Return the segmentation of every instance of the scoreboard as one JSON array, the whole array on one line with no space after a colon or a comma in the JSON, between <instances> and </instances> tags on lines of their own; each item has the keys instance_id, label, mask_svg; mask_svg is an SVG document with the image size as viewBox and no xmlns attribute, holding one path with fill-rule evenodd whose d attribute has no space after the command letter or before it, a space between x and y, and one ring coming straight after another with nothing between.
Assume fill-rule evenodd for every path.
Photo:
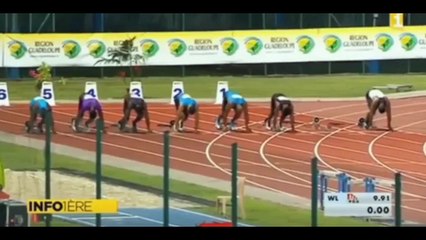
<instances>
[{"instance_id":1,"label":"scoreboard","mask_svg":"<svg viewBox=\"0 0 426 240\"><path fill-rule=\"evenodd\" d=\"M343 193L344 192L333 193L329 192L324 194L324 215L338 217L342 216L363 217L384 217L384 218L393 216L392 199L392 193L382 193L374 192L370 193L366 192L351 192Z\"/></svg>"}]
</instances>

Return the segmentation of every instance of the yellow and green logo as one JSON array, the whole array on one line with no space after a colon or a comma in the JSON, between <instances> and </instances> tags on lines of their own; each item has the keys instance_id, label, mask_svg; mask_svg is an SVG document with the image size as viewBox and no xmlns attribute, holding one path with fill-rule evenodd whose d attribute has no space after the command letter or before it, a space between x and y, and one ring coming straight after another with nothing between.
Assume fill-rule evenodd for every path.
<instances>
[{"instance_id":1,"label":"yellow and green logo","mask_svg":"<svg viewBox=\"0 0 426 240\"><path fill-rule=\"evenodd\" d=\"M341 48L342 42L340 38L334 35L329 35L325 37L324 38L324 43L326 47L327 51L331 52L329 53L334 53L338 51Z\"/></svg>"},{"instance_id":2,"label":"yellow and green logo","mask_svg":"<svg viewBox=\"0 0 426 240\"><path fill-rule=\"evenodd\" d=\"M170 53L176 57L180 57L181 56L186 52L187 48L187 46L184 41L183 41L179 39L173 39L169 41L168 44L170 51Z\"/></svg>"},{"instance_id":3,"label":"yellow and green logo","mask_svg":"<svg viewBox=\"0 0 426 240\"><path fill-rule=\"evenodd\" d=\"M222 51L227 55L232 55L238 50L239 46L237 41L233 38L225 38L221 40Z\"/></svg>"},{"instance_id":4,"label":"yellow and green logo","mask_svg":"<svg viewBox=\"0 0 426 240\"><path fill-rule=\"evenodd\" d=\"M89 50L89 53L92 57L97 58L101 57L106 51L106 47L104 43L102 41L96 40L92 40L88 42L87 46Z\"/></svg>"},{"instance_id":5,"label":"yellow and green logo","mask_svg":"<svg viewBox=\"0 0 426 240\"><path fill-rule=\"evenodd\" d=\"M418 42L417 38L414 34L408 33L404 33L402 34L401 34L399 39L402 47L404 49L407 51L409 51L413 49L416 46Z\"/></svg>"},{"instance_id":6,"label":"yellow and green logo","mask_svg":"<svg viewBox=\"0 0 426 240\"><path fill-rule=\"evenodd\" d=\"M315 44L314 40L310 37L306 35L304 35L297 38L297 43L299 50L300 51L305 54L309 53L313 48L314 48Z\"/></svg>"},{"instance_id":7,"label":"yellow and green logo","mask_svg":"<svg viewBox=\"0 0 426 240\"><path fill-rule=\"evenodd\" d=\"M255 55L259 53L262 49L263 48L263 44L261 40L258 38L254 37L250 37L245 40L245 44L247 52L251 54L251 55Z\"/></svg>"},{"instance_id":8,"label":"yellow and green logo","mask_svg":"<svg viewBox=\"0 0 426 240\"><path fill-rule=\"evenodd\" d=\"M81 51L81 49L80 44L75 41L71 40L66 40L68 41L64 41L62 46L64 51L65 56L66 56L71 59L77 57Z\"/></svg>"},{"instance_id":9,"label":"yellow and green logo","mask_svg":"<svg viewBox=\"0 0 426 240\"><path fill-rule=\"evenodd\" d=\"M160 49L158 44L156 41L149 39L144 39L146 40L142 40L140 44L142 51L143 55L149 57L153 57L159 50Z\"/></svg>"},{"instance_id":10,"label":"yellow and green logo","mask_svg":"<svg viewBox=\"0 0 426 240\"><path fill-rule=\"evenodd\" d=\"M9 42L8 46L11 56L15 58L15 59L19 59L23 57L27 51L27 48L23 42L17 41L13 41Z\"/></svg>"},{"instance_id":11,"label":"yellow and green logo","mask_svg":"<svg viewBox=\"0 0 426 240\"><path fill-rule=\"evenodd\" d=\"M381 33L383 34L379 34L376 38L376 41L379 49L383 51L384 52L388 51L392 46L393 46L394 42L393 38L388 34L387 34Z\"/></svg>"}]
</instances>

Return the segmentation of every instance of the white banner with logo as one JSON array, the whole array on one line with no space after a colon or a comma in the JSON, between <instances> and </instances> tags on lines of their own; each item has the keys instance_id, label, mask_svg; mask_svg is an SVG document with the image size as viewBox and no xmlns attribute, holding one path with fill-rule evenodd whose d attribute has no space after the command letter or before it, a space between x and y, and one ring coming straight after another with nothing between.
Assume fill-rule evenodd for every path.
<instances>
[{"instance_id":1,"label":"white banner with logo","mask_svg":"<svg viewBox=\"0 0 426 240\"><path fill-rule=\"evenodd\" d=\"M109 55L113 49L117 49L122 41L135 37L131 54L145 57L145 62L141 61L132 65L150 65L154 66L171 65L235 64L252 63L307 62L328 61L349 61L395 59L411 59L426 58L426 26L398 28L381 27L373 28L339 28L317 29L240 31L190 32L144 33L106 33L84 34L2 34L2 45L3 67L35 67L44 62L54 67L64 67L81 66L85 67L129 65L126 61L114 61L113 57Z\"/></svg>"}]
</instances>

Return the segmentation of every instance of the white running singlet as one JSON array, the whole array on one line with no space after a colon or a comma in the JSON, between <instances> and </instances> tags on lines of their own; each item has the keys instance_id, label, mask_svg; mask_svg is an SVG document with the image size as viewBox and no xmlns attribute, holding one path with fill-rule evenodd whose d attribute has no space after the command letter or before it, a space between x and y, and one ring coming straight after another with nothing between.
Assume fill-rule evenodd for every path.
<instances>
[{"instance_id":1,"label":"white running singlet","mask_svg":"<svg viewBox=\"0 0 426 240\"><path fill-rule=\"evenodd\" d=\"M374 90L370 90L368 94L369 98L373 100L373 101L378 99L381 98L385 97L384 93L381 91L377 89L372 89Z\"/></svg>"},{"instance_id":2,"label":"white running singlet","mask_svg":"<svg viewBox=\"0 0 426 240\"><path fill-rule=\"evenodd\" d=\"M277 99L279 101L284 101L291 100L289 98L282 96L278 96Z\"/></svg>"}]
</instances>

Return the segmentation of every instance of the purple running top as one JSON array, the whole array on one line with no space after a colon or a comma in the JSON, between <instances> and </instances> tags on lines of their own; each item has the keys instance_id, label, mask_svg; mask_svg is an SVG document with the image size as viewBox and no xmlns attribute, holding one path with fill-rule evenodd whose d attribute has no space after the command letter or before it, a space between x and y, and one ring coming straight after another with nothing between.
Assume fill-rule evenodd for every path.
<instances>
[{"instance_id":1,"label":"purple running top","mask_svg":"<svg viewBox=\"0 0 426 240\"><path fill-rule=\"evenodd\" d=\"M83 112L92 111L96 111L97 113L101 113L102 111L102 107L100 103L97 99L93 98L88 98L90 99L84 99L82 104L82 108L81 111Z\"/></svg>"}]
</instances>

